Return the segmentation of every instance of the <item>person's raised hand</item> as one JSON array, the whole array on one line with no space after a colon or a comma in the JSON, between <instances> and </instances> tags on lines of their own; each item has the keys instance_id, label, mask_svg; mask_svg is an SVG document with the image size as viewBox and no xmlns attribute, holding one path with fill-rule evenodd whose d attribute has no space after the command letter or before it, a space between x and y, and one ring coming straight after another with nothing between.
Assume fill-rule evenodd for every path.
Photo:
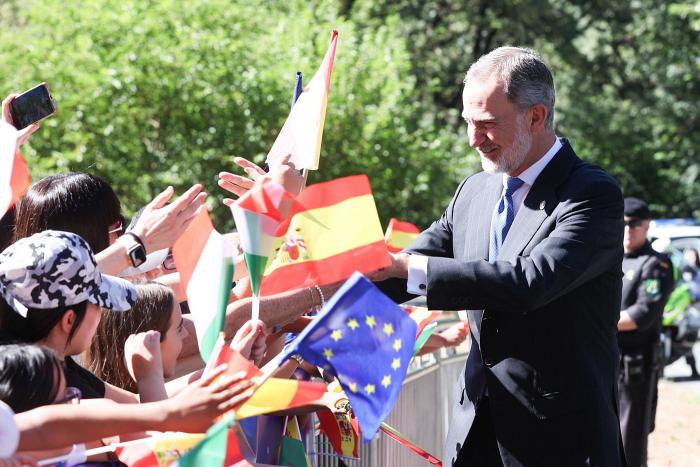
<instances>
[{"instance_id":1,"label":"person's raised hand","mask_svg":"<svg viewBox=\"0 0 700 467\"><path fill-rule=\"evenodd\" d=\"M228 366L224 364L214 369L211 374L188 385L176 395L166 401L168 408L166 415L168 430L196 433L205 432L211 425L216 417L240 405L253 395L252 380L245 380L245 372L241 372L231 375L223 375Z\"/></svg>"},{"instance_id":2,"label":"person's raised hand","mask_svg":"<svg viewBox=\"0 0 700 467\"><path fill-rule=\"evenodd\" d=\"M228 172L219 172L218 186L238 197L241 196L251 189L255 182L266 176L265 171L260 167L247 159L240 157L234 157L234 163L245 170L248 177L238 175ZM222 201L228 206L234 203L234 200L226 198Z\"/></svg>"},{"instance_id":3,"label":"person's raised hand","mask_svg":"<svg viewBox=\"0 0 700 467\"><path fill-rule=\"evenodd\" d=\"M376 282L382 281L391 278L401 278L406 279L408 276L408 267L410 255L406 253L389 253L392 261L391 265L373 272L366 274L366 277L370 280Z\"/></svg>"},{"instance_id":4,"label":"person's raised hand","mask_svg":"<svg viewBox=\"0 0 700 467\"><path fill-rule=\"evenodd\" d=\"M163 377L163 372L160 348L160 333L157 331L150 330L145 332L130 335L125 342L124 351L127 369L133 380L137 383L146 378L156 377L162 379Z\"/></svg>"},{"instance_id":5,"label":"person's raised hand","mask_svg":"<svg viewBox=\"0 0 700 467\"><path fill-rule=\"evenodd\" d=\"M14 126L10 110L10 103L20 94L9 94L2 102L2 121L7 124ZM40 127L36 122L20 130L17 130L17 147L26 142L30 135L36 131Z\"/></svg>"},{"instance_id":6,"label":"person's raised hand","mask_svg":"<svg viewBox=\"0 0 700 467\"><path fill-rule=\"evenodd\" d=\"M135 234L144 242L147 253L171 247L180 236L187 228L193 219L204 207L204 202L207 196L200 184L195 184L170 204L165 205L172 197L174 193L173 187L169 187L154 198L144 209L136 224L131 231Z\"/></svg>"},{"instance_id":7,"label":"person's raised hand","mask_svg":"<svg viewBox=\"0 0 700 467\"><path fill-rule=\"evenodd\" d=\"M237 331L232 340L231 347L233 348L246 358L254 362L259 362L265 351L267 334L265 328L265 324L261 321L254 322L249 320Z\"/></svg>"},{"instance_id":8,"label":"person's raised hand","mask_svg":"<svg viewBox=\"0 0 700 467\"><path fill-rule=\"evenodd\" d=\"M228 172L220 172L218 183L220 187L239 197L242 196L250 190L255 183L267 178L283 186L286 190L294 195L299 194L303 189L305 182L305 178L299 171L295 169L294 164L290 162L291 155L288 154L277 163L270 165L268 174L257 165L241 157L234 158L234 163L245 170L248 177L241 176ZM228 206L232 205L236 201L232 199L224 198L223 203Z\"/></svg>"},{"instance_id":9,"label":"person's raised hand","mask_svg":"<svg viewBox=\"0 0 700 467\"><path fill-rule=\"evenodd\" d=\"M286 191L295 196L299 194L303 190L306 180L302 173L295 168L294 164L290 161L291 157L290 153L280 160L280 162L270 166L268 177L274 182L284 187Z\"/></svg>"}]
</instances>

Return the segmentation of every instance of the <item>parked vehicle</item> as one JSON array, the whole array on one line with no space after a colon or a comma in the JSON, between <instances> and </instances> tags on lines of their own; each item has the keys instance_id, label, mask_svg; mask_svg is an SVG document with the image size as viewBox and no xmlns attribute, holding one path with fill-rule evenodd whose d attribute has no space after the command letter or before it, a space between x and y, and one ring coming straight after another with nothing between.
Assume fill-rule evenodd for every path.
<instances>
[{"instance_id":1,"label":"parked vehicle","mask_svg":"<svg viewBox=\"0 0 700 467\"><path fill-rule=\"evenodd\" d=\"M684 356L693 369L693 376L697 375L697 365L693 356L693 347L698 340L700 331L700 269L697 263L697 254L700 250L700 225L696 225L693 219L664 219L652 221L649 232L649 237L654 249L668 254L674 266L674 276L676 280L676 287L669 298L664 312L663 323L664 329L662 337L664 342L665 364L669 364ZM692 255L687 255L687 250L694 250L696 254L695 264L690 264Z\"/></svg>"}]
</instances>

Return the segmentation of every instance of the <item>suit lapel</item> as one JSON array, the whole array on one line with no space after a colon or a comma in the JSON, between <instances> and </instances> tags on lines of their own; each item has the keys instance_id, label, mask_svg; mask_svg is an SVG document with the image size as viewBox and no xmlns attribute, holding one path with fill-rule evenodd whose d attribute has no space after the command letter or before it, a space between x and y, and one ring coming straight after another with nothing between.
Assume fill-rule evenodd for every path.
<instances>
[{"instance_id":1,"label":"suit lapel","mask_svg":"<svg viewBox=\"0 0 700 467\"><path fill-rule=\"evenodd\" d=\"M484 188L472 201L469 206L465 220L469 225L469 230L473 231L474 235L466 235L465 256L467 260L488 259L491 223L492 218L495 207L501 195L502 189L502 177L499 175L489 176L486 182Z\"/></svg>"},{"instance_id":2,"label":"suit lapel","mask_svg":"<svg viewBox=\"0 0 700 467\"><path fill-rule=\"evenodd\" d=\"M498 259L508 261L514 259L523 251L545 219L553 212L558 202L555 191L571 170L576 157L568 142L564 139L562 147L537 178L525 199L517 214L499 253Z\"/></svg>"}]
</instances>

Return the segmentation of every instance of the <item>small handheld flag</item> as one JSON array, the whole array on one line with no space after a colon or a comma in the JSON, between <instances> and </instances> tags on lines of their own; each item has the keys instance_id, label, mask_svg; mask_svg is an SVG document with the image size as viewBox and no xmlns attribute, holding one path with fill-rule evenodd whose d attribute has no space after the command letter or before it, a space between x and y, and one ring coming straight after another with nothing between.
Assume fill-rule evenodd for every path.
<instances>
[{"instance_id":1,"label":"small handheld flag","mask_svg":"<svg viewBox=\"0 0 700 467\"><path fill-rule=\"evenodd\" d=\"M336 293L320 313L289 346L282 356L282 360L294 354L299 354L306 360L336 375L349 399L360 426L365 441L369 441L376 433L381 423L390 413L396 401L412 357L416 333L416 324L404 311L361 274L355 273Z\"/></svg>"},{"instance_id":2,"label":"small handheld flag","mask_svg":"<svg viewBox=\"0 0 700 467\"><path fill-rule=\"evenodd\" d=\"M291 160L297 169L303 169L318 170L321 144L330 84L336 50L338 33L333 29L328 49L318 70L297 100L267 156L266 163L270 165L291 154Z\"/></svg>"},{"instance_id":3,"label":"small handheld flag","mask_svg":"<svg viewBox=\"0 0 700 467\"><path fill-rule=\"evenodd\" d=\"M233 273L233 255L232 246L213 226L207 210L206 209L197 215L183 235L173 245L173 256L185 290L195 326L201 356L204 361L208 361L220 333L223 329L226 309L231 289Z\"/></svg>"},{"instance_id":4,"label":"small handheld flag","mask_svg":"<svg viewBox=\"0 0 700 467\"><path fill-rule=\"evenodd\" d=\"M385 234L385 241L390 252L396 253L407 247L417 238L421 231L418 227L411 223L397 220L396 218L391 218Z\"/></svg>"}]
</instances>

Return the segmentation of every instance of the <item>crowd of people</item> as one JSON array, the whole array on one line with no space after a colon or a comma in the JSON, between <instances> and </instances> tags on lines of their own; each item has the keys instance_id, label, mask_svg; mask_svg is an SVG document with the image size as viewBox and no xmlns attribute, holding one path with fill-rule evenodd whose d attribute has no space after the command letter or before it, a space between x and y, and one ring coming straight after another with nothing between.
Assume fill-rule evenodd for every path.
<instances>
[{"instance_id":1,"label":"crowd of people","mask_svg":"<svg viewBox=\"0 0 700 467\"><path fill-rule=\"evenodd\" d=\"M203 368L193 322L170 249L203 207L207 195L198 183L175 199L172 186L160 193L127 224L119 198L106 180L90 173L60 173L36 181L2 218L0 268L0 407L5 415L1 432L0 465L32 465L36 460L54 457L82 445L92 447L144 430L205 432L215 418L250 397L252 382L237 374L219 377L227 372L224 365L202 380ZM297 290L260 299L260 321L251 322L251 293L249 280L237 272L227 309L224 332L232 347L258 366L268 361L281 350L287 330L300 330L305 321L298 319L328 298L340 284ZM285 159L268 173L243 158L235 161L249 176L221 172L219 186L240 197L261 177L270 177L298 194L305 180ZM427 348L457 345L467 337L464 328L454 326L434 336ZM303 363L293 358L282 366L275 376L295 377L294 370ZM12 125L9 109L13 94L3 101L3 124ZM17 133L19 143L24 143L38 128L37 124ZM117 462L113 456L102 455L90 461ZM246 271L241 254L236 269ZM236 235L225 236L237 247ZM307 374L316 374L316 369L306 365Z\"/></svg>"},{"instance_id":2,"label":"crowd of people","mask_svg":"<svg viewBox=\"0 0 700 467\"><path fill-rule=\"evenodd\" d=\"M463 374L458 379L442 465L646 465L646 437L654 425L650 409L656 395L656 348L663 304L670 291L667 258L652 252L645 238L651 211L638 199L624 200L617 182L602 169L577 158L570 142L554 133L554 82L550 70L533 50L502 46L474 62L465 76L462 113L471 146L479 153L484 171L463 180L445 212L404 251L391 255L392 265L368 276L397 303L422 295L431 309L468 311L471 340ZM239 374L216 378L227 370L223 367L203 378L194 324L169 250L202 208L207 195L197 183L177 198L171 186L159 194L127 225L120 201L106 180L87 173L55 174L34 183L5 217L0 244L0 395L4 422L2 447L0 464L19 465L67 451L82 442L90 446L112 437L147 430L204 431L215 417L251 396L251 382ZM340 283L295 290L260 299L260 321L251 322L250 280L237 276L226 312L224 335L244 357L261 366L281 351L287 333L304 327L304 315L332 295ZM265 176L298 195L305 180L287 158L265 170L244 159L234 160L247 176L220 172L218 186L239 197ZM453 327L433 336L426 349L457 345L465 339L466 328ZM300 359L289 359L276 375L297 378L299 365L309 375L319 371ZM32 126L17 134L23 143L38 127ZM6 109L13 96L3 102L4 125L13 123Z\"/></svg>"}]
</instances>

